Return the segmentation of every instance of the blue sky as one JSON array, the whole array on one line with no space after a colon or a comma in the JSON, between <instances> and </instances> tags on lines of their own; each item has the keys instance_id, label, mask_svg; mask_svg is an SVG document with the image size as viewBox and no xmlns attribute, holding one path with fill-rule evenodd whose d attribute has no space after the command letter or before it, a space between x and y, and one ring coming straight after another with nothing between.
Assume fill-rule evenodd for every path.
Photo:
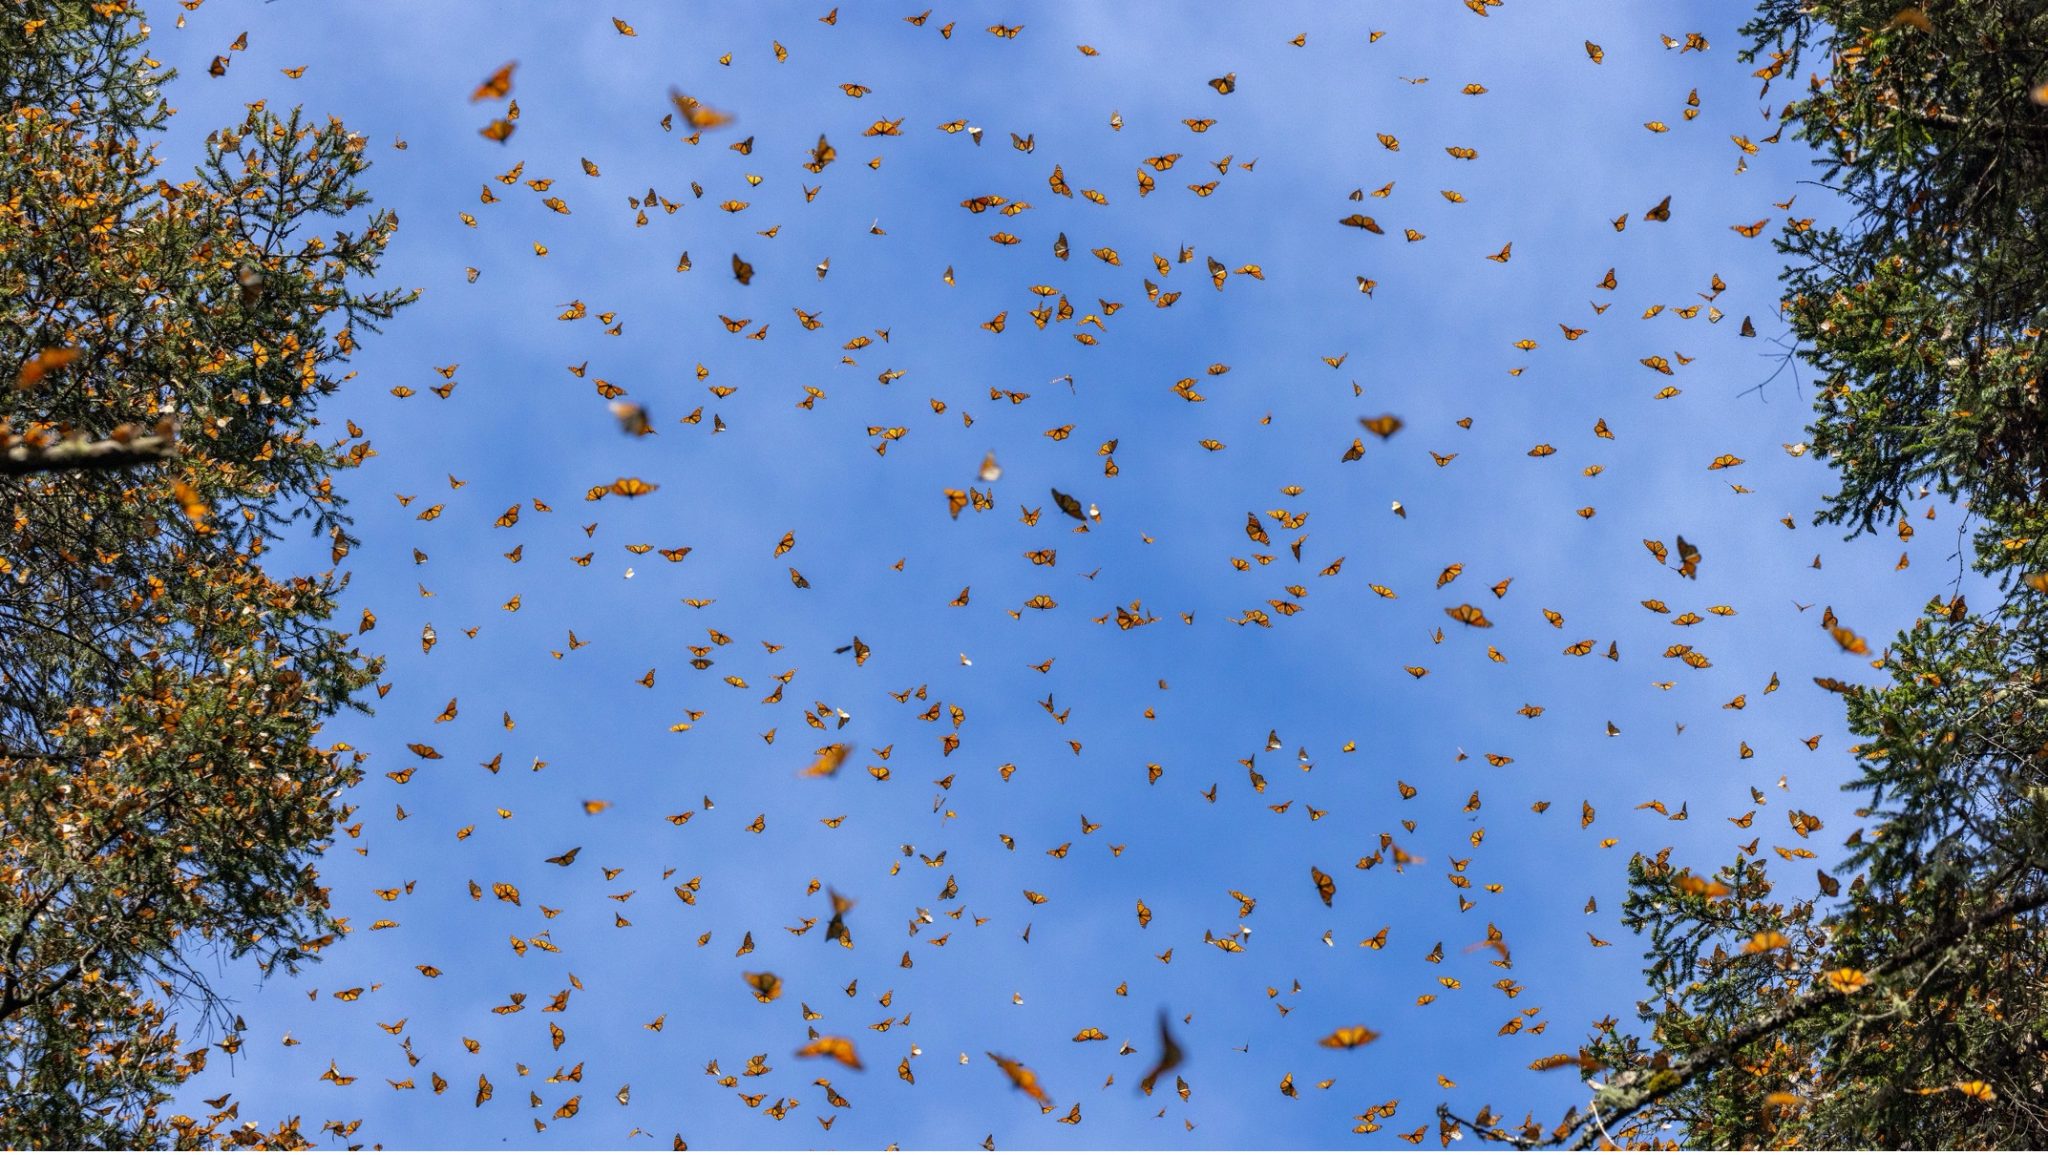
<instances>
[{"instance_id":1,"label":"blue sky","mask_svg":"<svg viewBox=\"0 0 2048 1155\"><path fill-rule=\"evenodd\" d=\"M1818 625L1823 604L1877 645L1957 579L1955 511L1853 544L1809 520L1831 478L1800 444L1812 389L1779 368L1775 232L1788 217L1841 221L1797 143L1738 149L1771 133L1726 6L1370 4L956 5L914 28L893 7L804 5L234 4L157 11L155 55L182 71L166 161L189 166L199 136L258 99L338 116L370 140L368 186L403 221L383 276L425 296L365 348L322 420L359 422L378 454L339 481L362 536L341 621L374 610L390 694L329 729L370 756L348 837L320 868L354 933L298 977L221 972L250 1028L239 1056L217 1055L185 1102L232 1091L245 1118L361 1121L354 1141L415 1147L959 1147L1388 1147L1448 1103L1553 1121L1586 1090L1526 1066L1644 998L1639 947L1615 923L1629 853L1712 867L1755 834L1832 866L1854 821L1841 711L1810 679L1863 671ZM1185 1049L1189 1097L1137 1094L1165 1008ZM660 127L672 85L737 118L691 145ZM467 96L508 60L522 117L504 145L477 134L503 107ZM995 452L994 509L948 518L945 497ZM809 1027L856 1040L865 1072L794 1056ZM656 435L627 438L594 389L600 377L649 410ZM1055 1109L1045 1115L984 1056L994 1050L1036 1069ZM823 939L830 906L812 880L853 898L851 951ZM1695 583L1643 547L1682 535L1703 555ZM1074 320L1034 326L1035 284L1071 300ZM1512 949L1512 972L1464 950L1493 924ZM836 778L798 777L827 741L853 746ZM1422 863L1357 869L1386 832ZM1093 620L1137 600L1158 622L1127 632ZM660 486L636 501L582 495L623 476ZM1316 1041L1358 1023L1381 1038L1349 1053ZM1054 487L1101 511L1083 530L1049 500ZM785 996L757 1004L740 973L780 974ZM1032 206L1011 217L959 207L991 193ZM816 176L799 167L822 132L839 158ZM1786 827L1793 806L1828 822L1808 843ZM1700 671L1658 655L1682 641L1712 658ZM1353 1132L1361 1111L1398 1099L1378 1133ZM822 734L803 721L820 702L850 719ZM1141 198L1142 162L1183 153ZM1358 421L1389 412L1404 428L1382 442ZM1470 630L1444 613L1465 602L1495 624ZM222 79L205 65L247 30ZM1240 953L1203 943L1249 929ZM1325 909L1309 869L1337 881ZM1384 236L1336 223L1370 213Z\"/></svg>"}]
</instances>

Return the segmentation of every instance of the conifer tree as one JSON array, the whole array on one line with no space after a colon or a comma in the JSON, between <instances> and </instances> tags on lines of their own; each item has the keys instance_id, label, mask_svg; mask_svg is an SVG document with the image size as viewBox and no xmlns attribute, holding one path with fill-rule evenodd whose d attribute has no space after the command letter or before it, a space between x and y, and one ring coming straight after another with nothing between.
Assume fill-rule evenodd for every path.
<instances>
[{"instance_id":1,"label":"conifer tree","mask_svg":"<svg viewBox=\"0 0 2048 1155\"><path fill-rule=\"evenodd\" d=\"M206 138L204 165L189 177L167 172L153 150L164 132L181 131L159 89L173 77L147 57L144 15L127 0L13 0L0 7L0 598L0 1145L19 1148L300 1142L294 1121L262 1127L160 1113L175 1084L238 1042L234 1017L209 983L219 960L288 971L340 934L314 866L341 816L336 794L360 773L345 747L323 743L320 726L372 677L377 664L328 623L343 578L334 568L303 574L273 560L275 542L319 534L337 567L353 544L332 476L369 455L367 442L325 438L314 415L357 343L410 299L407 293L366 287L398 224L361 190L365 141L338 123L260 106Z\"/></svg>"}]
</instances>

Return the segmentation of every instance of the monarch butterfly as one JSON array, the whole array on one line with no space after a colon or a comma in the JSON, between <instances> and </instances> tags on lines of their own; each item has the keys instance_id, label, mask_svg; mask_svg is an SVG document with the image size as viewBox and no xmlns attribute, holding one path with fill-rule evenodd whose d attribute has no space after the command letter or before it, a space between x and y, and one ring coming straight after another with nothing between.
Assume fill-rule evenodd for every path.
<instances>
[{"instance_id":1,"label":"monarch butterfly","mask_svg":"<svg viewBox=\"0 0 2048 1155\"><path fill-rule=\"evenodd\" d=\"M670 99L689 127L693 130L713 128L732 123L734 116L711 108L678 90L670 88Z\"/></svg>"},{"instance_id":2,"label":"monarch butterfly","mask_svg":"<svg viewBox=\"0 0 2048 1155\"><path fill-rule=\"evenodd\" d=\"M516 67L516 61L507 63L492 73L472 94L470 98L471 102L503 98L509 95L513 72Z\"/></svg>"},{"instance_id":3,"label":"monarch butterfly","mask_svg":"<svg viewBox=\"0 0 2048 1155\"><path fill-rule=\"evenodd\" d=\"M1355 213L1341 219L1338 223L1342 225L1359 228L1377 235L1383 235L1384 231L1372 217Z\"/></svg>"},{"instance_id":4,"label":"monarch butterfly","mask_svg":"<svg viewBox=\"0 0 2048 1155\"><path fill-rule=\"evenodd\" d=\"M1334 1049L1352 1049L1369 1044L1379 1037L1379 1033L1362 1025L1339 1028L1329 1035L1319 1041L1320 1045ZM1384 927L1375 938L1383 943L1386 932ZM1368 944L1378 949L1378 942L1368 939Z\"/></svg>"},{"instance_id":5,"label":"monarch butterfly","mask_svg":"<svg viewBox=\"0 0 2048 1155\"><path fill-rule=\"evenodd\" d=\"M1746 238L1753 238L1759 235L1768 221L1768 217L1747 225L1731 225L1731 229Z\"/></svg>"},{"instance_id":6,"label":"monarch butterfly","mask_svg":"<svg viewBox=\"0 0 2048 1155\"><path fill-rule=\"evenodd\" d=\"M1696 580L1697 570L1701 558L1697 547L1689 543L1681 535L1676 538L1677 552L1680 560L1679 571L1682 576Z\"/></svg>"},{"instance_id":7,"label":"monarch butterfly","mask_svg":"<svg viewBox=\"0 0 2048 1155\"><path fill-rule=\"evenodd\" d=\"M771 972L743 972L743 979L752 990L755 998L762 1003L770 1003L781 996L783 985L779 977Z\"/></svg>"},{"instance_id":8,"label":"monarch butterfly","mask_svg":"<svg viewBox=\"0 0 2048 1155\"><path fill-rule=\"evenodd\" d=\"M1222 77L1210 79L1207 84L1222 95L1227 95L1235 91L1236 87L1235 73L1231 72Z\"/></svg>"},{"instance_id":9,"label":"monarch butterfly","mask_svg":"<svg viewBox=\"0 0 2048 1155\"><path fill-rule=\"evenodd\" d=\"M173 486L174 499L179 503L182 513L193 526L202 532L207 531L207 520L212 513L210 503L194 486L180 479Z\"/></svg>"},{"instance_id":10,"label":"monarch butterfly","mask_svg":"<svg viewBox=\"0 0 2048 1155\"><path fill-rule=\"evenodd\" d=\"M1336 888L1332 877L1318 868L1311 866L1311 875L1319 896L1327 908L1333 906L1333 901Z\"/></svg>"},{"instance_id":11,"label":"monarch butterfly","mask_svg":"<svg viewBox=\"0 0 2048 1155\"><path fill-rule=\"evenodd\" d=\"M820 1036L795 1052L797 1057L823 1057L830 1058L854 1070L864 1069L858 1057L853 1043L850 1039L834 1036Z\"/></svg>"},{"instance_id":12,"label":"monarch butterfly","mask_svg":"<svg viewBox=\"0 0 2048 1155\"><path fill-rule=\"evenodd\" d=\"M1197 119L1189 118L1182 121L1192 131L1198 134L1204 133L1218 122L1212 118L1205 118Z\"/></svg>"},{"instance_id":13,"label":"monarch butterfly","mask_svg":"<svg viewBox=\"0 0 2048 1155\"><path fill-rule=\"evenodd\" d=\"M1756 954L1771 950L1789 948L1790 942L1783 934L1773 931L1760 931L1751 937L1741 948L1742 954Z\"/></svg>"},{"instance_id":14,"label":"monarch butterfly","mask_svg":"<svg viewBox=\"0 0 2048 1155\"><path fill-rule=\"evenodd\" d=\"M1711 470L1718 470L1733 467L1741 464L1745 460L1730 454L1723 454L1714 458L1707 468Z\"/></svg>"},{"instance_id":15,"label":"monarch butterfly","mask_svg":"<svg viewBox=\"0 0 2048 1155\"><path fill-rule=\"evenodd\" d=\"M503 143L509 139L517 127L508 119L500 118L492 121L479 131L482 136L495 142Z\"/></svg>"},{"instance_id":16,"label":"monarch butterfly","mask_svg":"<svg viewBox=\"0 0 2048 1155\"><path fill-rule=\"evenodd\" d=\"M1024 1092L1040 1103L1050 1105L1051 1098L1040 1085L1035 1072L1018 1061L990 1052L985 1052L1010 1080L1015 1088Z\"/></svg>"},{"instance_id":17,"label":"monarch butterfly","mask_svg":"<svg viewBox=\"0 0 2048 1155\"><path fill-rule=\"evenodd\" d=\"M1383 414L1372 418L1361 418L1360 423L1367 431L1385 440L1402 428L1404 424L1400 418L1391 414Z\"/></svg>"},{"instance_id":18,"label":"monarch butterfly","mask_svg":"<svg viewBox=\"0 0 2048 1155\"><path fill-rule=\"evenodd\" d=\"M633 498L653 492L659 488L658 484L646 482L638 478L622 478L608 486L610 493L629 498Z\"/></svg>"},{"instance_id":19,"label":"monarch butterfly","mask_svg":"<svg viewBox=\"0 0 2048 1155\"><path fill-rule=\"evenodd\" d=\"M1664 222L1670 219L1670 199L1668 195L1655 206L1643 214L1645 220Z\"/></svg>"},{"instance_id":20,"label":"monarch butterfly","mask_svg":"<svg viewBox=\"0 0 2048 1155\"><path fill-rule=\"evenodd\" d=\"M1480 609L1469 604L1461 604L1455 607L1449 607L1444 611L1457 622L1476 628L1490 628L1493 624Z\"/></svg>"}]
</instances>

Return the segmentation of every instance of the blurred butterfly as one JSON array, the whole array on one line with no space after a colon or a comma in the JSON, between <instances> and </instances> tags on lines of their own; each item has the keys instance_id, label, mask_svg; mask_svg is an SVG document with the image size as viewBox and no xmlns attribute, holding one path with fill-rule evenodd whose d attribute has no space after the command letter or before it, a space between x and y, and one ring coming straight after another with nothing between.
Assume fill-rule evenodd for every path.
<instances>
[{"instance_id":1,"label":"blurred butterfly","mask_svg":"<svg viewBox=\"0 0 2048 1155\"><path fill-rule=\"evenodd\" d=\"M1445 612L1456 621L1475 628L1490 628L1493 624L1480 609L1469 604L1460 604L1459 606L1446 608Z\"/></svg>"},{"instance_id":2,"label":"blurred butterfly","mask_svg":"<svg viewBox=\"0 0 2048 1155\"><path fill-rule=\"evenodd\" d=\"M827 940L837 942L843 947L851 950L852 944L850 932L844 921L844 915L854 907L855 902L827 888L832 910L826 933Z\"/></svg>"},{"instance_id":3,"label":"blurred butterfly","mask_svg":"<svg viewBox=\"0 0 2048 1155\"><path fill-rule=\"evenodd\" d=\"M1676 538L1676 548L1680 563L1678 569L1681 576L1691 579L1696 579L1701 556L1697 547L1689 543L1681 535Z\"/></svg>"},{"instance_id":4,"label":"blurred butterfly","mask_svg":"<svg viewBox=\"0 0 2048 1155\"><path fill-rule=\"evenodd\" d=\"M851 1040L835 1036L821 1036L795 1052L798 1057L827 1057L855 1070L864 1069Z\"/></svg>"},{"instance_id":5,"label":"blurred butterfly","mask_svg":"<svg viewBox=\"0 0 2048 1155\"><path fill-rule=\"evenodd\" d=\"M810 777L830 776L835 774L850 753L851 747L836 743L822 748L813 763L801 772L801 776Z\"/></svg>"},{"instance_id":6,"label":"blurred butterfly","mask_svg":"<svg viewBox=\"0 0 2048 1155\"><path fill-rule=\"evenodd\" d=\"M1150 1096L1159 1077L1177 1068L1184 1061L1185 1053L1171 1033L1169 1019L1166 1012L1162 1010L1159 1016L1159 1027L1161 1056L1149 1072L1140 1080L1139 1087L1143 1094Z\"/></svg>"},{"instance_id":7,"label":"blurred butterfly","mask_svg":"<svg viewBox=\"0 0 2048 1155\"><path fill-rule=\"evenodd\" d=\"M195 487L182 479L173 484L173 494L183 514L196 529L203 533L208 532L208 520L212 511L210 503Z\"/></svg>"},{"instance_id":8,"label":"blurred butterfly","mask_svg":"<svg viewBox=\"0 0 2048 1155\"><path fill-rule=\"evenodd\" d=\"M1015 1088L1024 1092L1038 1102L1047 1105L1051 1104L1051 1098L1039 1084L1036 1073L1018 1061L990 1052L985 1052L1012 1082Z\"/></svg>"},{"instance_id":9,"label":"blurred butterfly","mask_svg":"<svg viewBox=\"0 0 2048 1155\"><path fill-rule=\"evenodd\" d=\"M822 132L815 147L810 151L810 159L802 166L813 173L819 173L837 158L836 150L830 143Z\"/></svg>"},{"instance_id":10,"label":"blurred butterfly","mask_svg":"<svg viewBox=\"0 0 2048 1155\"><path fill-rule=\"evenodd\" d=\"M471 103L489 99L500 99L509 95L516 62L508 62L493 73L474 90L470 98Z\"/></svg>"},{"instance_id":11,"label":"blurred butterfly","mask_svg":"<svg viewBox=\"0 0 2048 1155\"><path fill-rule=\"evenodd\" d=\"M733 122L734 116L711 108L671 87L670 98L677 110L681 113L689 127L695 130L719 127Z\"/></svg>"}]
</instances>

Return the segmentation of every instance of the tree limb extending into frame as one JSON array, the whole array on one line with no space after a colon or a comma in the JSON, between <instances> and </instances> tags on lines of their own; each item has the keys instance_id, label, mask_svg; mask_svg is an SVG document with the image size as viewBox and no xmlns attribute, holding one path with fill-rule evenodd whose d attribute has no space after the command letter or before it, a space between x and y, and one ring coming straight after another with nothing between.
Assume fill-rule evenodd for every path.
<instances>
[{"instance_id":1,"label":"tree limb extending into frame","mask_svg":"<svg viewBox=\"0 0 2048 1155\"><path fill-rule=\"evenodd\" d=\"M1439 1121L1446 1129L1469 1125L1479 1137L1510 1145L1519 1150L1554 1148L1570 1143L1578 1150L1592 1147L1602 1132L1587 1130L1585 1124L1619 1123L1728 1061L1738 1051L1851 996L1848 992L1822 986L1786 1006L1738 1028L1691 1060L1637 1079L1607 1084L1595 1092L1591 1114L1575 1119L1545 1139L1518 1135L1496 1125L1481 1127L1439 1106ZM2048 906L2048 890L2030 890L1983 911L1945 933L1932 935L1867 972L1872 981L1900 973L1936 952L1990 926Z\"/></svg>"},{"instance_id":2,"label":"tree limb extending into frame","mask_svg":"<svg viewBox=\"0 0 2048 1155\"><path fill-rule=\"evenodd\" d=\"M37 473L112 470L172 460L179 454L175 436L167 433L100 440L68 439L44 445L8 438L0 439L0 476L23 476Z\"/></svg>"}]
</instances>

